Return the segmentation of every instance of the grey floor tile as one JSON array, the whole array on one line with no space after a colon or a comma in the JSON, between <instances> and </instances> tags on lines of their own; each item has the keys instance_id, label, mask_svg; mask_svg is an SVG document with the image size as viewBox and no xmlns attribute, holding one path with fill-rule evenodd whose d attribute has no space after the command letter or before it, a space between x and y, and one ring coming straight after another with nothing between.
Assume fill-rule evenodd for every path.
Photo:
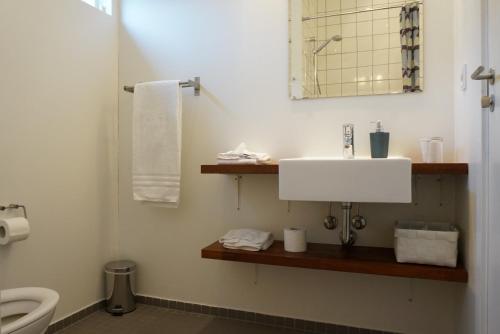
<instances>
[{"instance_id":1,"label":"grey floor tile","mask_svg":"<svg viewBox=\"0 0 500 334\"><path fill-rule=\"evenodd\" d=\"M59 334L174 334L231 334L235 333L242 334L297 334L301 333L288 329L274 328L257 324L230 319L222 319L209 315L195 314L148 305L138 304L137 311L118 317L114 317L102 310L96 312L68 327L56 333Z\"/></svg>"}]
</instances>

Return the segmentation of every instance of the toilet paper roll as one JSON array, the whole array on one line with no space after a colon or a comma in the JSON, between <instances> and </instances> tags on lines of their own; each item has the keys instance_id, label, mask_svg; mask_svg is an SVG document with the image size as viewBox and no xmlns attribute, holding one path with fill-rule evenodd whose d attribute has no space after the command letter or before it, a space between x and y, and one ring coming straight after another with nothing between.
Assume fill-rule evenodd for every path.
<instances>
[{"instance_id":1,"label":"toilet paper roll","mask_svg":"<svg viewBox=\"0 0 500 334\"><path fill-rule=\"evenodd\" d=\"M285 228L284 231L284 243L285 251L290 252L304 252L307 250L306 231L305 229L297 228Z\"/></svg>"},{"instance_id":2,"label":"toilet paper roll","mask_svg":"<svg viewBox=\"0 0 500 334\"><path fill-rule=\"evenodd\" d=\"M22 217L18 217L14 218L6 218L0 220L0 245L7 245L14 242L23 240L27 239L30 233L30 228L28 220Z\"/></svg>"}]
</instances>

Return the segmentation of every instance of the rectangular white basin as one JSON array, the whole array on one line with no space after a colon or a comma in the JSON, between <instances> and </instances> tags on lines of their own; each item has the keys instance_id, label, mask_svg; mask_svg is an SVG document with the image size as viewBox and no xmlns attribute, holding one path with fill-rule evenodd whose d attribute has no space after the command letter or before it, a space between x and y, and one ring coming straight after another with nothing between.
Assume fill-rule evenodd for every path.
<instances>
[{"instance_id":1,"label":"rectangular white basin","mask_svg":"<svg viewBox=\"0 0 500 334\"><path fill-rule=\"evenodd\" d=\"M298 158L294 159L283 159L279 161L279 199L284 200L313 201L391 203L411 203L411 160L406 158L371 159L367 158L346 159L340 158Z\"/></svg>"}]
</instances>

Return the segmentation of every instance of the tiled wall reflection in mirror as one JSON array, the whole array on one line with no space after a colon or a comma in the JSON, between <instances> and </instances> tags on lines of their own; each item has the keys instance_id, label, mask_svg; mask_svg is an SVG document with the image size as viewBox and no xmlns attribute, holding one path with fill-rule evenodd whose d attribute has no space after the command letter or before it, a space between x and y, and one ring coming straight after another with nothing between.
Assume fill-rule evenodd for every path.
<instances>
[{"instance_id":1,"label":"tiled wall reflection in mirror","mask_svg":"<svg viewBox=\"0 0 500 334\"><path fill-rule=\"evenodd\" d=\"M421 2L394 0L290 0L290 94L293 99L385 94L422 91L423 87L423 7Z\"/></svg>"}]
</instances>

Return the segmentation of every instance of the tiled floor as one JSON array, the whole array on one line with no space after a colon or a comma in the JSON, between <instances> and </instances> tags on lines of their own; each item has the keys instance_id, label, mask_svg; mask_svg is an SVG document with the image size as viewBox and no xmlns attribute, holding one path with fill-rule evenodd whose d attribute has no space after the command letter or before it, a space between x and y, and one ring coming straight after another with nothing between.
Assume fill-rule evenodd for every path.
<instances>
[{"instance_id":1,"label":"tiled floor","mask_svg":"<svg viewBox=\"0 0 500 334\"><path fill-rule=\"evenodd\" d=\"M283 334L295 334L304 333L291 330L274 328L242 321L218 318L209 315L195 314L147 305L141 304L137 304L137 310L129 314L119 317L114 317L102 310L96 312L74 324L56 333L59 334L168 334Z\"/></svg>"}]
</instances>

